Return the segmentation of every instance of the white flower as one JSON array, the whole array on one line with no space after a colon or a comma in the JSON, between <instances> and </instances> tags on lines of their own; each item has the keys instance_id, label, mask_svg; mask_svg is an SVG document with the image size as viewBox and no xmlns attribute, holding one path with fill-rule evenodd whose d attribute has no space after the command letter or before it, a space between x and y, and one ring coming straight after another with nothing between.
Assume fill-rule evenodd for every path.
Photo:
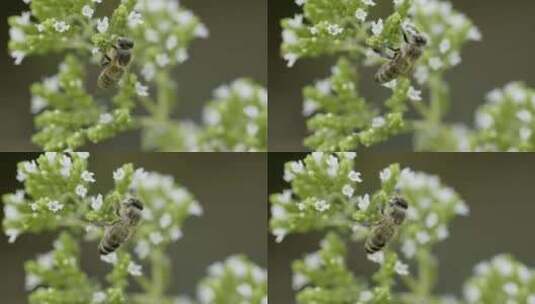
<instances>
[{"instance_id":1,"label":"white flower","mask_svg":"<svg viewBox=\"0 0 535 304\"><path fill-rule=\"evenodd\" d=\"M355 18L360 21L363 22L366 20L367 16L367 12L364 10L360 8L355 12Z\"/></svg>"},{"instance_id":2,"label":"white flower","mask_svg":"<svg viewBox=\"0 0 535 304\"><path fill-rule=\"evenodd\" d=\"M160 219L159 224L160 222L160 227L164 229L171 225L172 221L172 218L170 214L169 213L165 213Z\"/></svg>"},{"instance_id":3,"label":"white flower","mask_svg":"<svg viewBox=\"0 0 535 304\"><path fill-rule=\"evenodd\" d=\"M245 107L243 111L246 116L252 119L253 119L259 116L259 111L257 107L252 105L248 105L250 106Z\"/></svg>"},{"instance_id":4,"label":"white flower","mask_svg":"<svg viewBox=\"0 0 535 304\"><path fill-rule=\"evenodd\" d=\"M149 63L148 63L143 66L141 73L145 80L150 81L153 79L154 79L156 72L155 66L153 64Z\"/></svg>"},{"instance_id":5,"label":"white flower","mask_svg":"<svg viewBox=\"0 0 535 304\"><path fill-rule=\"evenodd\" d=\"M364 0L361 2L365 5L370 6L374 6L377 4L373 1L375 0Z\"/></svg>"},{"instance_id":6,"label":"white flower","mask_svg":"<svg viewBox=\"0 0 535 304\"><path fill-rule=\"evenodd\" d=\"M438 222L439 219L437 214L433 212L428 215L425 222L427 227L427 228L431 228L435 226Z\"/></svg>"},{"instance_id":7,"label":"white flower","mask_svg":"<svg viewBox=\"0 0 535 304\"><path fill-rule=\"evenodd\" d=\"M292 277L292 288L297 291L298 290L305 286L309 281L308 277L307 277L300 273L294 273Z\"/></svg>"},{"instance_id":8,"label":"white flower","mask_svg":"<svg viewBox=\"0 0 535 304\"><path fill-rule=\"evenodd\" d=\"M390 179L392 174L390 169L388 168L386 168L381 171L379 176L381 181L384 183Z\"/></svg>"},{"instance_id":9,"label":"white flower","mask_svg":"<svg viewBox=\"0 0 535 304\"><path fill-rule=\"evenodd\" d=\"M421 244L425 244L429 242L430 241L430 237L428 233L424 231L419 231L416 235L416 237L417 241Z\"/></svg>"},{"instance_id":10,"label":"white flower","mask_svg":"<svg viewBox=\"0 0 535 304\"><path fill-rule=\"evenodd\" d=\"M420 101L422 100L421 95L421 91L415 89L411 86L410 86L407 94L408 98L413 101Z\"/></svg>"},{"instance_id":11,"label":"white flower","mask_svg":"<svg viewBox=\"0 0 535 304\"><path fill-rule=\"evenodd\" d=\"M417 250L415 242L412 240L406 240L402 245L401 250L405 256L405 257L410 259L411 258L416 254L416 250Z\"/></svg>"},{"instance_id":12,"label":"white flower","mask_svg":"<svg viewBox=\"0 0 535 304\"><path fill-rule=\"evenodd\" d=\"M28 162L25 163L24 167L27 173L34 174L32 173L37 173L38 170L37 165L33 159L32 161Z\"/></svg>"},{"instance_id":13,"label":"white flower","mask_svg":"<svg viewBox=\"0 0 535 304\"><path fill-rule=\"evenodd\" d=\"M367 257L367 258L373 262L380 264L382 264L384 261L384 255L383 251L379 251L372 254L368 254Z\"/></svg>"},{"instance_id":14,"label":"white flower","mask_svg":"<svg viewBox=\"0 0 535 304\"><path fill-rule=\"evenodd\" d=\"M353 160L357 157L357 153L355 152L344 152L343 154L346 158L350 160Z\"/></svg>"},{"instance_id":15,"label":"white flower","mask_svg":"<svg viewBox=\"0 0 535 304\"><path fill-rule=\"evenodd\" d=\"M172 50L173 49L177 46L178 42L178 39L173 35L172 35L168 37L166 41L166 47L168 50Z\"/></svg>"},{"instance_id":16,"label":"white flower","mask_svg":"<svg viewBox=\"0 0 535 304\"><path fill-rule=\"evenodd\" d=\"M531 294L533 295L529 295L527 299L527 304L535 304L535 294Z\"/></svg>"},{"instance_id":17,"label":"white flower","mask_svg":"<svg viewBox=\"0 0 535 304\"><path fill-rule=\"evenodd\" d=\"M404 1L405 0L393 0L394 5L397 6L401 5Z\"/></svg>"},{"instance_id":18,"label":"white flower","mask_svg":"<svg viewBox=\"0 0 535 304\"><path fill-rule=\"evenodd\" d=\"M130 262L127 267L127 271L133 276L141 276L142 274L142 266L133 262Z\"/></svg>"},{"instance_id":19,"label":"white flower","mask_svg":"<svg viewBox=\"0 0 535 304\"><path fill-rule=\"evenodd\" d=\"M86 196L87 192L87 188L82 185L77 185L75 189L75 193L82 198L84 198Z\"/></svg>"},{"instance_id":20,"label":"white flower","mask_svg":"<svg viewBox=\"0 0 535 304\"><path fill-rule=\"evenodd\" d=\"M164 240L163 237L160 232L152 232L149 236L150 241L155 245L157 245L161 243Z\"/></svg>"},{"instance_id":21,"label":"white flower","mask_svg":"<svg viewBox=\"0 0 535 304\"><path fill-rule=\"evenodd\" d=\"M437 237L439 240L443 240L447 238L449 236L449 232L447 227L445 225L441 225L437 228L436 233Z\"/></svg>"},{"instance_id":22,"label":"white flower","mask_svg":"<svg viewBox=\"0 0 535 304\"><path fill-rule=\"evenodd\" d=\"M319 200L315 202L314 206L317 211L322 212L326 211L326 210L330 209L330 204L328 203L324 200Z\"/></svg>"},{"instance_id":23,"label":"white flower","mask_svg":"<svg viewBox=\"0 0 535 304\"><path fill-rule=\"evenodd\" d=\"M363 302L367 302L373 299L374 296L372 292L368 290L364 290L366 291L362 291L359 295L359 301Z\"/></svg>"},{"instance_id":24,"label":"white flower","mask_svg":"<svg viewBox=\"0 0 535 304\"><path fill-rule=\"evenodd\" d=\"M93 292L92 303L98 304L103 303L104 303L106 299L106 293L101 291L99 291L94 293Z\"/></svg>"},{"instance_id":25,"label":"white flower","mask_svg":"<svg viewBox=\"0 0 535 304\"><path fill-rule=\"evenodd\" d=\"M26 38L26 34L25 33L21 28L17 27L11 27L9 31L10 36L11 40L15 41L16 42L24 42Z\"/></svg>"},{"instance_id":26,"label":"white flower","mask_svg":"<svg viewBox=\"0 0 535 304\"><path fill-rule=\"evenodd\" d=\"M47 107L48 103L48 101L42 97L38 95L33 95L31 101L31 110L32 114L34 114L38 113L42 110Z\"/></svg>"},{"instance_id":27,"label":"white flower","mask_svg":"<svg viewBox=\"0 0 535 304\"><path fill-rule=\"evenodd\" d=\"M510 296L514 296L518 293L519 289L517 284L513 282L507 282L503 287L504 292L508 294Z\"/></svg>"},{"instance_id":28,"label":"white flower","mask_svg":"<svg viewBox=\"0 0 535 304\"><path fill-rule=\"evenodd\" d=\"M250 298L252 296L253 292L253 290L250 284L245 283L241 283L237 288L237 292L242 296L246 298Z\"/></svg>"},{"instance_id":29,"label":"white flower","mask_svg":"<svg viewBox=\"0 0 535 304\"><path fill-rule=\"evenodd\" d=\"M374 36L377 36L381 34L384 28L383 21L384 20L380 19L376 21L373 21L371 25L372 25L372 32Z\"/></svg>"},{"instance_id":30,"label":"white flower","mask_svg":"<svg viewBox=\"0 0 535 304\"><path fill-rule=\"evenodd\" d=\"M170 61L169 56L167 54L161 53L163 54L158 54L156 57L156 62L160 67L164 67L168 65Z\"/></svg>"},{"instance_id":31,"label":"white flower","mask_svg":"<svg viewBox=\"0 0 535 304\"><path fill-rule=\"evenodd\" d=\"M99 118L99 123L102 124L109 124L109 123L113 122L113 115L112 115L109 113L102 113Z\"/></svg>"},{"instance_id":32,"label":"white flower","mask_svg":"<svg viewBox=\"0 0 535 304\"><path fill-rule=\"evenodd\" d=\"M285 61L287 61L287 67L293 67L295 63L299 57L297 54L293 53L288 53L283 56Z\"/></svg>"},{"instance_id":33,"label":"white flower","mask_svg":"<svg viewBox=\"0 0 535 304\"><path fill-rule=\"evenodd\" d=\"M101 33L107 32L109 25L108 17L104 17L104 18L97 20L97 30Z\"/></svg>"},{"instance_id":34,"label":"white flower","mask_svg":"<svg viewBox=\"0 0 535 304\"><path fill-rule=\"evenodd\" d=\"M343 195L348 196L346 197L351 198L353 196L354 192L354 190L352 186L348 184L347 184L343 186L342 191Z\"/></svg>"},{"instance_id":35,"label":"white flower","mask_svg":"<svg viewBox=\"0 0 535 304\"><path fill-rule=\"evenodd\" d=\"M103 203L103 198L101 194L99 194L95 197L91 197L91 208L96 211L97 211L102 207Z\"/></svg>"},{"instance_id":36,"label":"white flower","mask_svg":"<svg viewBox=\"0 0 535 304\"><path fill-rule=\"evenodd\" d=\"M342 33L344 29L340 26L337 24L330 24L327 26L327 30L331 35L336 36Z\"/></svg>"},{"instance_id":37,"label":"white flower","mask_svg":"<svg viewBox=\"0 0 535 304\"><path fill-rule=\"evenodd\" d=\"M207 27L203 24L199 24L195 29L194 33L196 37L201 38L206 38L209 36L209 32Z\"/></svg>"},{"instance_id":38,"label":"white flower","mask_svg":"<svg viewBox=\"0 0 535 304\"><path fill-rule=\"evenodd\" d=\"M308 0L295 0L295 3L299 6L303 6L306 2Z\"/></svg>"},{"instance_id":39,"label":"white flower","mask_svg":"<svg viewBox=\"0 0 535 304\"><path fill-rule=\"evenodd\" d=\"M200 202L194 201L194 203L193 201L189 207L189 211L188 209L189 214L197 216L199 216L203 215L203 211L204 213L202 206L198 203Z\"/></svg>"},{"instance_id":40,"label":"white flower","mask_svg":"<svg viewBox=\"0 0 535 304\"><path fill-rule=\"evenodd\" d=\"M94 175L94 173L86 170L81 175L82 180L86 181L87 182L95 182Z\"/></svg>"},{"instance_id":41,"label":"white flower","mask_svg":"<svg viewBox=\"0 0 535 304\"><path fill-rule=\"evenodd\" d=\"M14 58L15 62L13 63L16 65L20 65L23 59L25 58L26 54L25 52L17 50L18 51L14 51L11 53L11 57Z\"/></svg>"},{"instance_id":42,"label":"white flower","mask_svg":"<svg viewBox=\"0 0 535 304\"><path fill-rule=\"evenodd\" d=\"M180 228L176 227L171 228L169 232L169 235L172 241L176 241L183 237L183 233Z\"/></svg>"},{"instance_id":43,"label":"white flower","mask_svg":"<svg viewBox=\"0 0 535 304\"><path fill-rule=\"evenodd\" d=\"M54 213L55 213L63 209L64 205L60 203L57 201L51 201L47 203L47 205L48 209Z\"/></svg>"},{"instance_id":44,"label":"white flower","mask_svg":"<svg viewBox=\"0 0 535 304\"><path fill-rule=\"evenodd\" d=\"M29 273L25 278L25 287L28 291L32 290L39 285L42 281L42 279L38 276L32 273Z\"/></svg>"},{"instance_id":45,"label":"white flower","mask_svg":"<svg viewBox=\"0 0 535 304\"><path fill-rule=\"evenodd\" d=\"M364 194L366 195L357 198L357 205L359 208L359 210L363 211L367 210L370 204L370 199L369 194Z\"/></svg>"},{"instance_id":46,"label":"white flower","mask_svg":"<svg viewBox=\"0 0 535 304\"><path fill-rule=\"evenodd\" d=\"M17 238L20 234L20 230L12 228L9 228L5 230L5 233L8 237L8 242L10 243L14 243Z\"/></svg>"},{"instance_id":47,"label":"white flower","mask_svg":"<svg viewBox=\"0 0 535 304\"><path fill-rule=\"evenodd\" d=\"M453 52L449 55L448 60L451 66L455 66L459 64L462 60L460 55L459 52L455 51L456 52Z\"/></svg>"},{"instance_id":48,"label":"white flower","mask_svg":"<svg viewBox=\"0 0 535 304\"><path fill-rule=\"evenodd\" d=\"M139 25L144 23L143 19L141 14L135 11L133 11L129 14L128 19L128 26L131 28L137 27Z\"/></svg>"},{"instance_id":49,"label":"white flower","mask_svg":"<svg viewBox=\"0 0 535 304\"><path fill-rule=\"evenodd\" d=\"M94 13L94 9L92 9L89 5L85 5L82 9L82 15L83 15L88 18L92 18L92 17Z\"/></svg>"},{"instance_id":50,"label":"white flower","mask_svg":"<svg viewBox=\"0 0 535 304\"><path fill-rule=\"evenodd\" d=\"M383 86L391 89L395 89L397 85L397 81L398 80L394 79L388 82L383 84Z\"/></svg>"},{"instance_id":51,"label":"white flower","mask_svg":"<svg viewBox=\"0 0 535 304\"><path fill-rule=\"evenodd\" d=\"M112 253L105 255L101 255L100 258L103 261L110 264L116 264L117 262L117 256L116 252L112 252Z\"/></svg>"},{"instance_id":52,"label":"white flower","mask_svg":"<svg viewBox=\"0 0 535 304\"><path fill-rule=\"evenodd\" d=\"M140 259L144 259L149 255L150 251L150 246L148 242L144 240L140 240L136 245L134 249L134 251L136 254Z\"/></svg>"},{"instance_id":53,"label":"white flower","mask_svg":"<svg viewBox=\"0 0 535 304\"><path fill-rule=\"evenodd\" d=\"M145 97L149 95L148 92L148 86L145 86L140 83L141 82L136 82L135 87L136 93L138 96Z\"/></svg>"},{"instance_id":54,"label":"white flower","mask_svg":"<svg viewBox=\"0 0 535 304\"><path fill-rule=\"evenodd\" d=\"M381 116L373 118L372 123L372 128L379 128L383 127L386 123L386 120L382 117Z\"/></svg>"},{"instance_id":55,"label":"white flower","mask_svg":"<svg viewBox=\"0 0 535 304\"><path fill-rule=\"evenodd\" d=\"M468 207L465 203L460 203L455 206L455 210L456 214L464 216L469 215L470 211Z\"/></svg>"},{"instance_id":56,"label":"white flower","mask_svg":"<svg viewBox=\"0 0 535 304\"><path fill-rule=\"evenodd\" d=\"M102 0L92 0L93 2L98 3L102 3Z\"/></svg>"},{"instance_id":57,"label":"white flower","mask_svg":"<svg viewBox=\"0 0 535 304\"><path fill-rule=\"evenodd\" d=\"M516 114L516 117L520 120L525 123L530 123L532 120L532 113L525 109L520 111L519 110Z\"/></svg>"},{"instance_id":58,"label":"white flower","mask_svg":"<svg viewBox=\"0 0 535 304\"><path fill-rule=\"evenodd\" d=\"M464 292L465 296L469 303L474 303L478 301L480 299L481 295L481 291L476 287L472 285L470 285L464 289Z\"/></svg>"},{"instance_id":59,"label":"white flower","mask_svg":"<svg viewBox=\"0 0 535 304\"><path fill-rule=\"evenodd\" d=\"M438 70L442 68L443 67L443 63L441 59L437 57L432 57L429 61L429 66L434 70Z\"/></svg>"},{"instance_id":60,"label":"white flower","mask_svg":"<svg viewBox=\"0 0 535 304\"><path fill-rule=\"evenodd\" d=\"M450 50L451 46L450 40L449 39L445 39L440 43L439 48L440 52L444 54L445 53Z\"/></svg>"},{"instance_id":61,"label":"white flower","mask_svg":"<svg viewBox=\"0 0 535 304\"><path fill-rule=\"evenodd\" d=\"M348 174L348 178L352 181L354 182L361 183L362 181L361 177L361 173L360 172L352 171Z\"/></svg>"},{"instance_id":62,"label":"white flower","mask_svg":"<svg viewBox=\"0 0 535 304\"><path fill-rule=\"evenodd\" d=\"M278 243L282 242L282 241L288 232L286 229L280 228L276 228L272 230L273 235L277 238L274 240Z\"/></svg>"},{"instance_id":63,"label":"white flower","mask_svg":"<svg viewBox=\"0 0 535 304\"><path fill-rule=\"evenodd\" d=\"M117 182L122 180L125 176L125 172L124 172L123 168L118 168L118 169L114 171L113 175L113 179Z\"/></svg>"},{"instance_id":64,"label":"white flower","mask_svg":"<svg viewBox=\"0 0 535 304\"><path fill-rule=\"evenodd\" d=\"M396 261L395 266L395 272L399 274L400 275L404 276L409 274L408 267L408 265L403 263L399 261Z\"/></svg>"},{"instance_id":65,"label":"white flower","mask_svg":"<svg viewBox=\"0 0 535 304\"><path fill-rule=\"evenodd\" d=\"M55 30L58 32L62 33L69 30L70 29L70 25L63 21L55 21L54 26Z\"/></svg>"},{"instance_id":66,"label":"white flower","mask_svg":"<svg viewBox=\"0 0 535 304\"><path fill-rule=\"evenodd\" d=\"M478 28L474 27L473 27L469 30L468 34L468 38L474 41L481 41L482 37L482 35Z\"/></svg>"}]
</instances>

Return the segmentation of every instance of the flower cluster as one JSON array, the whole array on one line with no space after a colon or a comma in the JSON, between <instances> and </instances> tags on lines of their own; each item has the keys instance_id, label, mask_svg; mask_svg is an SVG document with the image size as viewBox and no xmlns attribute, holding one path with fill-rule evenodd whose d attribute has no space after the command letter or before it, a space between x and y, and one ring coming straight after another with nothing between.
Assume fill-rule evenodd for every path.
<instances>
[{"instance_id":1,"label":"flower cluster","mask_svg":"<svg viewBox=\"0 0 535 304\"><path fill-rule=\"evenodd\" d=\"M464 297L467 303L487 303L491 304L498 303L522 303L531 304L535 303L535 271L508 255L498 255L489 261L485 261L478 264L474 267L474 275L465 283L464 290Z\"/></svg>"},{"instance_id":2,"label":"flower cluster","mask_svg":"<svg viewBox=\"0 0 535 304\"><path fill-rule=\"evenodd\" d=\"M166 151L256 151L267 151L267 92L265 88L249 79L237 79L230 84L221 86L214 91L214 99L205 105L203 112L203 123L199 124L189 121L168 121L164 122L156 121L145 121L142 139L145 149L158 149Z\"/></svg>"},{"instance_id":3,"label":"flower cluster","mask_svg":"<svg viewBox=\"0 0 535 304\"><path fill-rule=\"evenodd\" d=\"M290 233L302 233L316 230L333 229L350 231L353 224L352 215L358 208L356 192L357 186L362 180L359 172L353 170L355 153L350 152L334 154L327 154L320 152L314 152L303 160L290 162L285 165L284 179L291 184L291 189L286 189L281 193L271 194L271 217L270 227L278 242L282 241L285 236Z\"/></svg>"},{"instance_id":4,"label":"flower cluster","mask_svg":"<svg viewBox=\"0 0 535 304\"><path fill-rule=\"evenodd\" d=\"M447 238L449 234L448 225L456 215L467 215L469 211L468 207L454 190L442 184L437 176L412 171L407 168L401 170L398 164L391 165L380 172L381 187L373 193L364 193L359 190L359 183L363 182L362 174L354 168L355 153L345 152L331 154L315 151L302 160L288 162L285 166L284 179L291 184L291 188L271 195L271 214L270 229L280 243L287 234L317 231L329 231L322 243L320 252L305 256L303 260L294 263L294 289L299 290L305 286L310 285L299 292L297 298L299 303L330 303L328 299L337 298L335 302L354 303L391 303L400 296L392 292L396 276L409 276L409 288L415 289L422 288L416 285L421 283L425 288L429 288L429 277L412 278L409 266L398 257L398 250L408 260L415 260L419 271L434 273L436 267L431 256L432 245ZM359 277L354 277L345 267L345 247L343 239L361 242L372 234L372 228L384 218L383 210L393 196L401 196L407 201L409 206L406 212L406 220L397 228L398 236L390 241L382 250L368 256L369 260L379 264L379 268L373 276L374 285Z\"/></svg>"},{"instance_id":5,"label":"flower cluster","mask_svg":"<svg viewBox=\"0 0 535 304\"><path fill-rule=\"evenodd\" d=\"M199 137L199 144L202 150L213 151L267 151L267 100L268 98L266 89L247 79L237 79L230 86L224 85L215 90L214 95L214 100L207 104L203 112L203 118L205 126Z\"/></svg>"},{"instance_id":6,"label":"flower cluster","mask_svg":"<svg viewBox=\"0 0 535 304\"><path fill-rule=\"evenodd\" d=\"M222 303L239 303L262 304L267 304L267 271L256 265L247 258L243 256L232 256L221 262L217 262L209 266L208 271L208 276L201 281L198 287L197 296L199 304Z\"/></svg>"},{"instance_id":7,"label":"flower cluster","mask_svg":"<svg viewBox=\"0 0 535 304\"><path fill-rule=\"evenodd\" d=\"M321 242L321 249L317 252L308 254L302 259L292 262L293 276L292 283L293 289L298 292L296 298L298 303L326 303L328 298L332 303L357 303L359 299L359 294L366 289L365 282L359 280L347 269L346 262L346 247L343 241L338 235L331 233ZM370 300L374 297L371 295Z\"/></svg>"},{"instance_id":8,"label":"flower cluster","mask_svg":"<svg viewBox=\"0 0 535 304\"><path fill-rule=\"evenodd\" d=\"M17 180L24 183L24 188L3 196L5 217L3 221L4 231L12 244L21 233L35 233L58 230L62 232L52 252L39 256L36 261L27 262L27 289L32 291L30 303L62 303L67 299L79 297L71 303L126 303L127 296L125 290L128 285L128 276L142 276L142 266L134 262L129 252L131 247L139 259L143 260L149 257L153 267L163 267L165 257L161 256L165 246L181 238L183 222L191 215L200 216L204 211L192 194L174 181L173 177L139 169L135 170L131 164L126 164L113 172L114 188L106 194L92 193L91 187L96 181L94 173L88 170L88 161L89 153L63 153L48 152L31 161L25 161L18 164ZM79 241L75 241L72 235L85 235L87 241L101 240L103 233L103 227L120 220L117 211L121 203L126 197L137 197L144 205L141 223L132 239L116 252L101 257L102 261L110 263L113 268L107 277L110 287L103 289L94 281L89 279L79 266Z\"/></svg>"},{"instance_id":9,"label":"flower cluster","mask_svg":"<svg viewBox=\"0 0 535 304\"><path fill-rule=\"evenodd\" d=\"M119 92L114 98L110 108L102 107L84 88L85 72L80 61L73 56L68 56L61 65L58 74L44 79L41 83L37 83L31 86L32 98L32 112L36 114L35 125L38 131L33 137L33 141L48 151L74 150L84 145L88 141L96 143L112 137L133 127L133 120L131 113L133 102L137 96L136 91L137 77L130 73L124 80Z\"/></svg>"},{"instance_id":10,"label":"flower cluster","mask_svg":"<svg viewBox=\"0 0 535 304\"><path fill-rule=\"evenodd\" d=\"M122 0L109 16L96 16L97 6L102 1L82 0L72 5L52 0L31 2L31 10L10 18L10 36L9 49L17 65L27 56L50 54L56 52L66 53L66 58L61 65L59 74L32 86L32 113L36 115L35 122L38 131L33 138L34 142L46 150L76 150L89 142L97 143L134 128L141 128L143 148L149 150L182 151L243 150L252 151L265 150L267 143L267 95L264 89L248 80L238 80L228 89L222 88L219 92L230 96L215 96L224 101L218 106L216 101L208 104L205 111L215 113L222 117L217 125L211 119L201 133L196 125L188 121L174 121L172 113L177 103L176 84L171 77L172 69L189 58L188 49L195 39L208 37L208 29L191 11L172 0ZM86 78L87 63L100 64L102 58L114 46L119 37L128 37L134 42L134 60L117 84L118 88L108 89L95 88L95 79ZM133 117L132 112L142 107L148 115ZM238 120L227 121L231 117Z\"/></svg>"},{"instance_id":11,"label":"flower cluster","mask_svg":"<svg viewBox=\"0 0 535 304\"><path fill-rule=\"evenodd\" d=\"M457 215L464 216L469 215L469 209L467 205L453 189L442 184L438 176L429 175L424 173L411 171L407 168L402 170L398 176L389 172L396 172L388 168L382 172L382 176L389 175L393 175L382 183L397 180L396 187L404 198L409 202L410 206L407 212L407 218L400 234L401 250L407 259L412 259L417 255L418 251L427 250L435 243L445 240L449 235L448 223Z\"/></svg>"},{"instance_id":12,"label":"flower cluster","mask_svg":"<svg viewBox=\"0 0 535 304\"><path fill-rule=\"evenodd\" d=\"M372 9L376 4L374 0L337 1L308 0L295 2L303 8L303 13L282 21L283 33L282 53L291 68L298 59L335 54L342 56L332 70L332 76L304 89L304 101L303 114L310 117L306 123L311 134L304 142L305 146L322 151L343 151L352 150L362 145L367 147L384 141L403 132L414 132L417 147L426 149L426 142L440 134L458 131L440 123L446 105L450 103L443 75L446 70L461 63L461 50L468 40L479 41L482 35L465 15L454 10L450 2L434 0L393 0L393 12L387 18L372 19ZM382 57L391 56L406 44L403 33L413 36L415 30L427 38L428 42L421 59L413 65L414 77L423 90L411 85L410 75L401 75L383 85L393 92L384 103L386 111L379 107L374 107L359 94L357 67L386 64ZM405 113L412 107L424 118L413 122L408 120ZM423 91L426 87L429 92L429 105L423 102Z\"/></svg>"},{"instance_id":13,"label":"flower cluster","mask_svg":"<svg viewBox=\"0 0 535 304\"><path fill-rule=\"evenodd\" d=\"M492 152L499 151L535 151L535 143L532 136L534 129L532 117L535 113L535 93L533 89L520 82L512 82L501 88L494 89L487 94L485 103L476 110L475 119L475 128L470 128L462 124L444 125L440 128L430 128L425 132L421 132L416 139L417 150L444 151L473 151L477 152L486 151Z\"/></svg>"},{"instance_id":14,"label":"flower cluster","mask_svg":"<svg viewBox=\"0 0 535 304\"><path fill-rule=\"evenodd\" d=\"M137 2L135 9L130 15L139 17L129 19L128 26L132 32L132 38L137 42L136 49L136 64L141 68L141 72L144 79L149 82L153 81L157 75L158 71L168 69L184 62L189 58L188 52L188 48L194 38L204 38L208 37L208 29L191 11L184 8L175 1L163 0L142 0Z\"/></svg>"},{"instance_id":15,"label":"flower cluster","mask_svg":"<svg viewBox=\"0 0 535 304\"><path fill-rule=\"evenodd\" d=\"M502 89L494 89L487 96L487 104L483 105L477 110L475 120L477 128L474 135L473 146L472 150L481 151L531 151L535 150L535 139L533 136L535 130L535 126L533 117L535 114L535 91L521 83L514 82L507 85Z\"/></svg>"},{"instance_id":16,"label":"flower cluster","mask_svg":"<svg viewBox=\"0 0 535 304\"><path fill-rule=\"evenodd\" d=\"M359 145L369 146L383 141L403 131L406 127L403 118L403 114L407 109L406 103L409 98L414 99L419 97L414 95L415 90L406 79L400 80L394 89L392 96L386 101L386 105L391 111L384 115L379 115L380 111L358 94L358 76L356 70L348 60L341 58L332 69L331 77L317 82L312 86L304 87L303 94L305 98L303 112L304 116L311 116L307 123L307 128L313 132L305 141L306 146L322 151L346 151L355 149Z\"/></svg>"}]
</instances>

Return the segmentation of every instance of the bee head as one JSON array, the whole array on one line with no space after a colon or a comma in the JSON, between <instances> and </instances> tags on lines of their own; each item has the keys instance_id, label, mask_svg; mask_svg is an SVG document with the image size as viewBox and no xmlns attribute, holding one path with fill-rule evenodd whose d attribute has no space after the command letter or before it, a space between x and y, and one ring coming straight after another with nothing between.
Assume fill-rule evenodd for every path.
<instances>
[{"instance_id":1,"label":"bee head","mask_svg":"<svg viewBox=\"0 0 535 304\"><path fill-rule=\"evenodd\" d=\"M142 209L143 211L143 204L138 199L134 198L128 198L125 202L124 204L128 207L133 207L141 211Z\"/></svg>"},{"instance_id":2,"label":"bee head","mask_svg":"<svg viewBox=\"0 0 535 304\"><path fill-rule=\"evenodd\" d=\"M392 198L391 203L390 201L391 206L399 208L406 210L408 208L408 204L406 200L399 196L394 196L396 197Z\"/></svg>"},{"instance_id":3,"label":"bee head","mask_svg":"<svg viewBox=\"0 0 535 304\"><path fill-rule=\"evenodd\" d=\"M413 38L414 43L419 46L426 46L427 44L427 39L424 35L420 34L416 34L418 35L414 35Z\"/></svg>"},{"instance_id":4,"label":"bee head","mask_svg":"<svg viewBox=\"0 0 535 304\"><path fill-rule=\"evenodd\" d=\"M123 49L128 50L133 48L134 47L134 43L131 39L124 37L119 37L117 40L117 44L120 49Z\"/></svg>"}]
</instances>

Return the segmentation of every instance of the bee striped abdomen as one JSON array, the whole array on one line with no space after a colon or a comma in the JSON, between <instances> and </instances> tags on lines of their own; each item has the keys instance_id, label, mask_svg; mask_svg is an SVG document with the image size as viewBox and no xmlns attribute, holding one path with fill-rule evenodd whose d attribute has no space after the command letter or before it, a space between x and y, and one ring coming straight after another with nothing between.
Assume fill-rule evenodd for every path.
<instances>
[{"instance_id":1,"label":"bee striped abdomen","mask_svg":"<svg viewBox=\"0 0 535 304\"><path fill-rule=\"evenodd\" d=\"M372 254L377 252L383 249L388 241L392 238L395 232L395 228L393 222L388 220L383 220L376 225L371 232L370 236L368 238L365 243L365 249L367 254Z\"/></svg>"},{"instance_id":2,"label":"bee striped abdomen","mask_svg":"<svg viewBox=\"0 0 535 304\"><path fill-rule=\"evenodd\" d=\"M124 69L117 66L111 65L109 67L105 68L102 72L99 77L98 82L99 87L104 88L104 89L109 88L116 83L117 83L122 76L124 72Z\"/></svg>"},{"instance_id":3,"label":"bee striped abdomen","mask_svg":"<svg viewBox=\"0 0 535 304\"><path fill-rule=\"evenodd\" d=\"M122 222L117 222L108 228L105 232L104 236L99 245L99 251L101 255L106 255L115 251L128 239L129 235L129 227Z\"/></svg>"}]
</instances>

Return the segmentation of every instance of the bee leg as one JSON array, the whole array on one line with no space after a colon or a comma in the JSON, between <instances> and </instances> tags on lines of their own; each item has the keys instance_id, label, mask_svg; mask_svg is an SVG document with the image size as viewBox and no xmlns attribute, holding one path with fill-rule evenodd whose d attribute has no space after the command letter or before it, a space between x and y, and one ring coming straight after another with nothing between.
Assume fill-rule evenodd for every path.
<instances>
[{"instance_id":1,"label":"bee leg","mask_svg":"<svg viewBox=\"0 0 535 304\"><path fill-rule=\"evenodd\" d=\"M399 51L398 49L396 52L396 50L389 48L388 48L390 52L384 51L386 50L381 50L377 48L375 48L372 50L380 56L389 60L391 60L395 58L395 53ZM393 51L394 53L394 54L392 53Z\"/></svg>"},{"instance_id":2,"label":"bee leg","mask_svg":"<svg viewBox=\"0 0 535 304\"><path fill-rule=\"evenodd\" d=\"M406 30L403 28L402 27L402 32L405 43L409 44L410 43L408 37Z\"/></svg>"},{"instance_id":3,"label":"bee leg","mask_svg":"<svg viewBox=\"0 0 535 304\"><path fill-rule=\"evenodd\" d=\"M110 64L111 60L111 58L106 54L104 54L101 60L101 66L104 67L105 67Z\"/></svg>"}]
</instances>

